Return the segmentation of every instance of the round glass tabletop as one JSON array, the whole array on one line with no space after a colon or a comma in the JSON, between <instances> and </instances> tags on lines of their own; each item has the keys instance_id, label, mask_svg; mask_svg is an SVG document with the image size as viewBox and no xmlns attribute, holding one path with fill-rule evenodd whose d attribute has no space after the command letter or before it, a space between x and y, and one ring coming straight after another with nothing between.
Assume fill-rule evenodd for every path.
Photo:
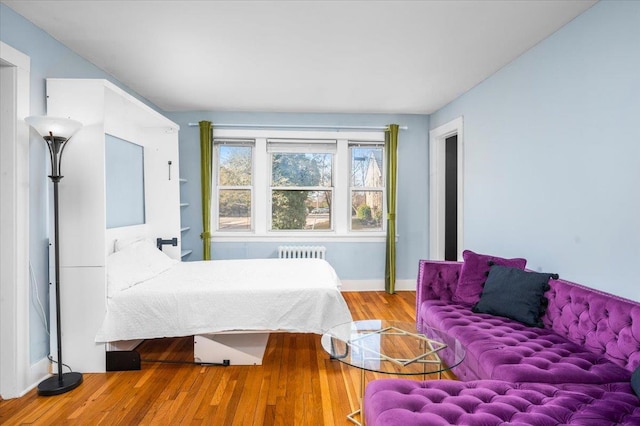
<instances>
[{"instance_id":1,"label":"round glass tabletop","mask_svg":"<svg viewBox=\"0 0 640 426\"><path fill-rule=\"evenodd\" d=\"M432 374L446 371L460 364L465 356L465 350L458 340L439 330L430 327L418 333L415 323L372 319L346 323L335 326L322 335L321 342L324 349L333 358L352 366L365 370L387 374L404 375Z\"/></svg>"}]
</instances>

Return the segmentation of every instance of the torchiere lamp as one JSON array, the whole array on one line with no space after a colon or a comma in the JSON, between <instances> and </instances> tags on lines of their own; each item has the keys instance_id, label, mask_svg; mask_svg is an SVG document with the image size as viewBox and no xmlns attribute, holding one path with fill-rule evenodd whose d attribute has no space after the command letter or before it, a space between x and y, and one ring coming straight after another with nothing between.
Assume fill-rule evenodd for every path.
<instances>
[{"instance_id":1,"label":"torchiere lamp","mask_svg":"<svg viewBox=\"0 0 640 426\"><path fill-rule=\"evenodd\" d=\"M62 177L60 169L63 150L67 145L70 138L82 127L82 123L66 118L59 118L44 116L32 116L24 119L28 124L41 135L47 144L51 162L51 174L49 178L53 181L54 197L54 231L55 253L55 286L57 345L57 356L58 374L42 381L38 386L38 394L44 396L52 396L67 392L79 386L83 380L82 374L78 372L63 373L62 350L61 319L59 241L58 200L58 185Z\"/></svg>"}]
</instances>

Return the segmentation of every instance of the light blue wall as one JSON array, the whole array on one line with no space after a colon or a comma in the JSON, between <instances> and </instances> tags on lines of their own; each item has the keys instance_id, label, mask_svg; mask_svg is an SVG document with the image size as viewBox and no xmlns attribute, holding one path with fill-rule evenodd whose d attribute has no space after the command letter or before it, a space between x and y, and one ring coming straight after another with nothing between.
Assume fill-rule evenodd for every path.
<instances>
[{"instance_id":1,"label":"light blue wall","mask_svg":"<svg viewBox=\"0 0 640 426\"><path fill-rule=\"evenodd\" d=\"M533 269L559 273L560 277L640 301L640 281L637 264L640 260L640 36L640 1L601 1L576 19L469 92L431 116L431 129L460 116L464 116L464 235L466 247L483 252L526 257Z\"/></svg>"},{"instance_id":2,"label":"light blue wall","mask_svg":"<svg viewBox=\"0 0 640 426\"><path fill-rule=\"evenodd\" d=\"M152 107L154 106L128 89L112 77L63 45L5 5L0 3L0 40L29 56L31 61L30 98L30 115L42 115L46 113L46 100L45 96L46 78L97 78L109 80ZM44 142L32 132L30 147L30 181L29 254L35 280L37 293L48 319L48 306L49 278L48 270L49 202L50 181L47 177L48 156ZM33 364L49 354L49 338L42 321L34 292L30 291L31 300L29 318L30 359ZM68 149L73 149L72 143Z\"/></svg>"},{"instance_id":3,"label":"light blue wall","mask_svg":"<svg viewBox=\"0 0 640 426\"><path fill-rule=\"evenodd\" d=\"M220 112L189 112L185 113L167 113L168 117L180 125L180 168L182 177L187 179L188 183L182 185L182 201L190 203L189 207L183 209L182 225L192 227L183 237L182 247L195 250L188 260L202 260L202 244L199 236L202 231L201 219L199 128L187 126L202 120L209 120L215 123L307 125L336 125L383 126L393 122L409 128L399 132L398 164L398 186L397 231L399 236L397 244L397 279L413 279L416 275L418 260L428 255L428 198L427 193L428 171L427 165L429 116L423 115L351 114L242 113ZM361 280L384 279L385 248L383 243L323 243L327 248L327 258L341 278L347 280ZM213 259L277 257L277 246L283 243L244 243L216 243L211 246Z\"/></svg>"}]
</instances>

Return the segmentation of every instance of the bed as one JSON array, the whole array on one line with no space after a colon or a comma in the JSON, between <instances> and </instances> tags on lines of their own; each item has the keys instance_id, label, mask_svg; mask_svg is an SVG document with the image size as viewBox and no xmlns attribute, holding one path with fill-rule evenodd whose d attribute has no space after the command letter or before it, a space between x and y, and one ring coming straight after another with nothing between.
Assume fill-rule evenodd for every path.
<instances>
[{"instance_id":1,"label":"bed","mask_svg":"<svg viewBox=\"0 0 640 426\"><path fill-rule=\"evenodd\" d=\"M180 262L171 259L148 242L139 241L120 249L108 257L107 264L108 300L105 318L95 338L95 342L107 342L198 335L234 331L279 331L313 333L321 334L332 326L351 321L351 314L340 292L340 280L331 265L322 259L259 259Z\"/></svg>"}]
</instances>

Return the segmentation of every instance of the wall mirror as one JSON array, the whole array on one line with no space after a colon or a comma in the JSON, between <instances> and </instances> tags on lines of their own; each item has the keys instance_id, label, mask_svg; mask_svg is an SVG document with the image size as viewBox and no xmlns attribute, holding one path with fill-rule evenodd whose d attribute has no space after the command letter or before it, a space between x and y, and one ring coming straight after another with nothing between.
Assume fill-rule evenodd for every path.
<instances>
[{"instance_id":1,"label":"wall mirror","mask_svg":"<svg viewBox=\"0 0 640 426\"><path fill-rule=\"evenodd\" d=\"M144 224L145 220L144 181L144 147L129 141L111 135L105 134L105 149L106 197L106 228L112 228Z\"/></svg>"}]
</instances>

